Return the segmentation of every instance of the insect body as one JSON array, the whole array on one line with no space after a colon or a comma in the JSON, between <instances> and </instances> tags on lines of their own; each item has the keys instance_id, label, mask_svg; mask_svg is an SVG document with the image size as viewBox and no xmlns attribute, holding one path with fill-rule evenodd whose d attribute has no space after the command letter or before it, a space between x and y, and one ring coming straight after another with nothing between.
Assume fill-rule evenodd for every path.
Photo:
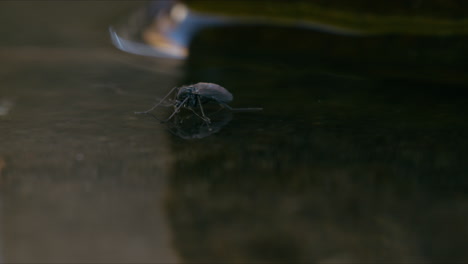
<instances>
[{"instance_id":1,"label":"insect body","mask_svg":"<svg viewBox=\"0 0 468 264\"><path fill-rule=\"evenodd\" d=\"M182 102L185 98L189 98L186 104L191 107L196 107L199 103L204 104L210 101L219 102L217 103L224 104L230 102L233 100L232 94L222 86L212 83L198 83L194 85L184 86L179 88L176 98Z\"/></svg>"},{"instance_id":2,"label":"insect body","mask_svg":"<svg viewBox=\"0 0 468 264\"><path fill-rule=\"evenodd\" d=\"M174 106L174 111L165 122L169 121L182 107L190 110L196 115L209 124L210 120L205 114L203 107L204 104L211 102L216 103L223 107L233 111L255 111L262 110L262 108L233 108L226 104L233 100L233 95L228 90L221 86L213 83L205 83L201 82L196 84L173 88L160 102L147 111L141 112L136 112L136 114L147 114L163 103L173 92L177 91L175 97L172 101L172 105ZM197 113L196 108L199 108L200 113Z\"/></svg>"}]
</instances>

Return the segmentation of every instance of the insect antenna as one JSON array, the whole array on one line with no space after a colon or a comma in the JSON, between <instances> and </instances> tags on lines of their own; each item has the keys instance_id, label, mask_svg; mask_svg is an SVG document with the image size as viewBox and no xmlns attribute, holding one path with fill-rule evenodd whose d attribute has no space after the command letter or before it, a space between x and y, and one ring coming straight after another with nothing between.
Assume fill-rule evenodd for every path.
<instances>
[{"instance_id":1,"label":"insect antenna","mask_svg":"<svg viewBox=\"0 0 468 264\"><path fill-rule=\"evenodd\" d=\"M139 112L135 112L135 114L147 114L156 108L163 103L170 94L174 92L177 88L178 87L173 87L175 88L172 88L168 94L160 100L160 102L156 104L151 108L145 111Z\"/></svg>"}]
</instances>

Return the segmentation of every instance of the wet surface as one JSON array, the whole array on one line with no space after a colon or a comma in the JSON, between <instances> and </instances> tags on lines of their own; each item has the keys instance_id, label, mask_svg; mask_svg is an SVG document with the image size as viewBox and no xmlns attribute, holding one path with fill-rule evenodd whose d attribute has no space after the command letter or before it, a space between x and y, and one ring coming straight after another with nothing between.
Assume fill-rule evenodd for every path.
<instances>
[{"instance_id":1,"label":"wet surface","mask_svg":"<svg viewBox=\"0 0 468 264\"><path fill-rule=\"evenodd\" d=\"M319 263L332 262L426 262L463 261L467 259L468 182L466 178L468 137L466 77L463 72L464 37L345 37L307 30L263 26L208 29L199 33L191 43L189 57L184 62L125 54L111 46L106 27L115 19L129 13L139 3L119 2L110 9L106 1L62 3L2 2L2 25L8 33L0 42L0 108L0 130L1 252L4 262L241 262L270 261ZM198 119L186 119L183 137L146 116L136 116L132 112L146 109L173 87L202 81L220 84L234 94L231 107L263 107L264 111L248 113L219 113L219 130L202 138L188 138L184 136L203 133ZM51 11L49 18L32 12L22 16L37 19L47 29L39 36L15 31L28 32L28 20L8 15L38 9ZM94 10L83 25L79 14L70 10ZM66 17L72 28L51 23ZM154 113L161 117L170 114L170 108L161 108ZM386 54L383 47L390 39L395 47ZM439 47L447 45L455 48L444 52Z\"/></svg>"},{"instance_id":2,"label":"wet surface","mask_svg":"<svg viewBox=\"0 0 468 264\"><path fill-rule=\"evenodd\" d=\"M18 33L2 39L0 50L1 57L0 98L14 102L0 119L1 223L0 236L3 262L61 262L177 262L177 256L171 244L171 235L164 209L167 175L171 157L168 148L166 131L152 122L139 119L132 113L143 104L150 104L159 90L172 86L178 71L167 62L163 68L141 58L127 57L110 44L107 28L110 22L117 17L130 12L139 2L115 2L111 9L108 2L83 2L61 3L55 2L2 2L2 28L13 25L24 36L21 40ZM43 28L40 36L36 37L37 28ZM8 13L21 14L10 19ZM34 21L34 28L29 28Z\"/></svg>"},{"instance_id":3,"label":"wet surface","mask_svg":"<svg viewBox=\"0 0 468 264\"><path fill-rule=\"evenodd\" d=\"M262 113L239 113L218 133L202 141L189 142L173 137L172 146L175 158L170 180L172 190L169 209L177 246L185 259L192 261L231 261L238 262L261 261L324 262L420 262L461 261L467 258L463 248L466 243L468 208L465 158L468 141L466 82L460 80L462 67L455 62L424 67L429 71L438 71L439 75L420 75L421 68L411 71L406 63L409 59L403 53L405 49L397 46L390 52L399 56L378 55L379 44L353 60L333 56L333 42L321 49L310 50L307 44L321 40L340 39L358 51L366 39L343 38L299 30L264 27L236 28L207 30L200 33L191 46L191 56L187 63L186 83L201 79L224 84L234 95L233 105L240 107L254 105L265 108ZM382 64L367 65L365 56ZM287 38L287 47L272 45L283 42ZM419 60L413 60L414 65L424 65ZM450 39L433 39L450 43Z\"/></svg>"}]
</instances>

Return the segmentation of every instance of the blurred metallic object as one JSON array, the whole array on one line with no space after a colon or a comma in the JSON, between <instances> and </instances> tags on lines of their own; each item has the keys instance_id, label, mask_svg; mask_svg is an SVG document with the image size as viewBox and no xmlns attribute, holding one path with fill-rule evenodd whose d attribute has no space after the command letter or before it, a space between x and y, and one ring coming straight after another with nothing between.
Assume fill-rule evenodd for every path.
<instances>
[{"instance_id":1,"label":"blurred metallic object","mask_svg":"<svg viewBox=\"0 0 468 264\"><path fill-rule=\"evenodd\" d=\"M448 36L456 34L467 35L468 20L449 17L427 16L415 16L411 12L406 14L366 13L362 9L350 10L343 8L329 7L309 1L295 1L288 3L281 1L187 1L187 6L178 0L163 0L152 2L147 6L132 14L127 21L120 26L114 26L110 28L111 39L116 47L126 52L147 56L185 59L189 54L188 50L192 37L203 28L225 25L264 25L299 28L325 32L333 34L353 36L361 35L401 34L408 35ZM417 2L415 7L421 5Z\"/></svg>"},{"instance_id":2,"label":"blurred metallic object","mask_svg":"<svg viewBox=\"0 0 468 264\"><path fill-rule=\"evenodd\" d=\"M139 10L131 15L128 20L119 26L111 26L109 29L111 38L114 45L122 51L145 56L159 57L179 59L185 59L188 55L188 46L193 35L200 29L209 25L211 26L228 23L228 19L217 17L209 17L193 13L183 4L177 1L171 0L155 1L148 6Z\"/></svg>"},{"instance_id":3,"label":"blurred metallic object","mask_svg":"<svg viewBox=\"0 0 468 264\"><path fill-rule=\"evenodd\" d=\"M217 15L218 14L196 12L190 9L184 4L175 0L165 0L161 1L153 1L147 6L135 12L123 23L119 26L111 26L109 29L112 41L115 46L121 50L129 53L147 56L180 59L185 59L189 54L188 50L190 42L194 35L203 28L227 25L275 25L293 27L298 27L341 34L355 35L361 33L352 30L324 24L307 21L298 18L290 20L278 19L273 19L259 15L253 16Z\"/></svg>"}]
</instances>

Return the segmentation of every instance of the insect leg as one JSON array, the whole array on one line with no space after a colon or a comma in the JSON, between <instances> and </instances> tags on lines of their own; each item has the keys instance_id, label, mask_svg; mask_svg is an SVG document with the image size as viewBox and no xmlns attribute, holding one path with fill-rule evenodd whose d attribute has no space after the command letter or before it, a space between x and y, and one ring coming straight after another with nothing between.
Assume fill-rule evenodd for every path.
<instances>
[{"instance_id":1,"label":"insect leg","mask_svg":"<svg viewBox=\"0 0 468 264\"><path fill-rule=\"evenodd\" d=\"M203 118L202 119L208 124L210 123L210 119L205 115L201 101L200 96L197 96L198 103L200 108L201 112Z\"/></svg>"},{"instance_id":2,"label":"insect leg","mask_svg":"<svg viewBox=\"0 0 468 264\"><path fill-rule=\"evenodd\" d=\"M139 112L135 112L135 114L146 114L150 112L156 108L163 103L170 94L174 92L177 88L178 87L173 87L175 88L172 88L170 92L163 98L161 99L159 103L156 104L151 108L145 111Z\"/></svg>"},{"instance_id":3,"label":"insect leg","mask_svg":"<svg viewBox=\"0 0 468 264\"><path fill-rule=\"evenodd\" d=\"M189 98L190 97L186 97L179 105L179 106L176 107L174 111L164 122L166 122L170 120L179 110L182 106L183 107L186 102Z\"/></svg>"},{"instance_id":4,"label":"insect leg","mask_svg":"<svg viewBox=\"0 0 468 264\"><path fill-rule=\"evenodd\" d=\"M188 107L188 109L192 111L196 116L203 120L205 119L195 111L192 107Z\"/></svg>"},{"instance_id":5,"label":"insect leg","mask_svg":"<svg viewBox=\"0 0 468 264\"><path fill-rule=\"evenodd\" d=\"M233 108L225 103L221 102L218 101L219 104L224 107L232 111L261 111L264 109L262 108Z\"/></svg>"}]
</instances>

